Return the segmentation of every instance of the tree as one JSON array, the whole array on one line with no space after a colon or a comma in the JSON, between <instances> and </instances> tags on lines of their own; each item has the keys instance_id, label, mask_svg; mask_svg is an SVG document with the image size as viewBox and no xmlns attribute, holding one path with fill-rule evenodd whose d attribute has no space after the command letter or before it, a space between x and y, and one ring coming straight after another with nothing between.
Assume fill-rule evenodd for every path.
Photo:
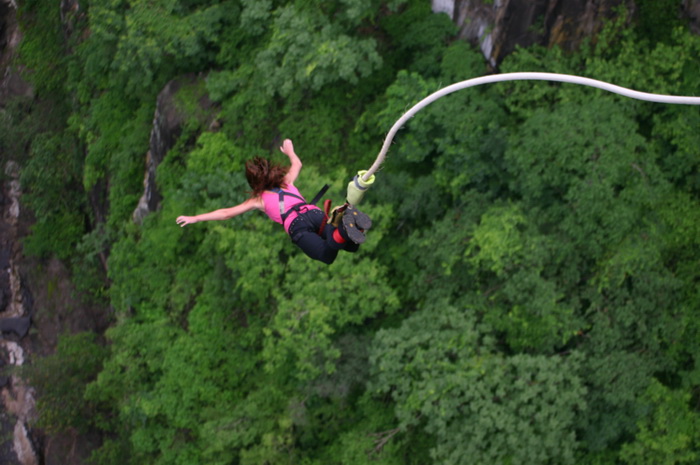
<instances>
[{"instance_id":1,"label":"tree","mask_svg":"<svg viewBox=\"0 0 700 465\"><path fill-rule=\"evenodd\" d=\"M377 332L371 354L372 378L369 389L377 395L389 395L395 403L395 412L401 429L421 427L435 438L435 445L431 450L432 459L440 463L504 462L557 463L574 463L574 455L579 446L575 435L576 412L585 408L585 388L577 373L582 356L556 357L517 355L508 357L498 353L490 329L475 322L475 313L467 309L461 310L442 300L420 310L406 319L399 328Z\"/></svg>"},{"instance_id":2,"label":"tree","mask_svg":"<svg viewBox=\"0 0 700 465\"><path fill-rule=\"evenodd\" d=\"M634 464L671 464L696 463L698 456L698 440L700 429L700 415L689 408L690 393L679 390L671 390L654 379L647 389L643 397L651 409L651 414L644 417L638 422L639 429L634 442L623 445L620 456L625 463Z\"/></svg>"},{"instance_id":3,"label":"tree","mask_svg":"<svg viewBox=\"0 0 700 465\"><path fill-rule=\"evenodd\" d=\"M340 26L329 21L320 10L311 8L302 8L289 4L275 11L273 19L272 35L269 43L256 57L256 67L263 78L262 87L270 96L277 95L288 97L294 92L298 92L297 88L318 90L324 86L339 81L347 81L355 85L360 78L367 77L381 65L381 59L376 50L376 42L370 38L356 38L346 34Z\"/></svg>"}]
</instances>

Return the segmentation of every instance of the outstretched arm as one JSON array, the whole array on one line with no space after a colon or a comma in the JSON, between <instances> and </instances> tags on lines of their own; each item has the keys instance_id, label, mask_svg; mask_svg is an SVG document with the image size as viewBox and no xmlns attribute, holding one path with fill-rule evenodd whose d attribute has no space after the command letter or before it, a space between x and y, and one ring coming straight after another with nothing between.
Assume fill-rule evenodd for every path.
<instances>
[{"instance_id":1,"label":"outstretched arm","mask_svg":"<svg viewBox=\"0 0 700 465\"><path fill-rule=\"evenodd\" d=\"M247 200L240 204L233 207L221 209L195 216L179 216L176 220L177 224L183 227L188 224L192 224L203 221L226 220L255 209L264 209L264 206L260 197L256 197Z\"/></svg>"},{"instance_id":2,"label":"outstretched arm","mask_svg":"<svg viewBox=\"0 0 700 465\"><path fill-rule=\"evenodd\" d=\"M280 149L284 153L289 157L291 164L290 168L284 179L285 184L294 184L299 174L303 164L295 152L293 144L290 139L285 139Z\"/></svg>"}]
</instances>

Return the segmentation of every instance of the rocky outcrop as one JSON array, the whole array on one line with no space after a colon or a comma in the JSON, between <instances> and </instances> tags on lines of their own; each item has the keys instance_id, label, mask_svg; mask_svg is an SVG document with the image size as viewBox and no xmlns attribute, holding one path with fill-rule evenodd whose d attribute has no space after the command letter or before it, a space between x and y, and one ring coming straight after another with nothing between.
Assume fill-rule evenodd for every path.
<instances>
[{"instance_id":1,"label":"rocky outcrop","mask_svg":"<svg viewBox=\"0 0 700 465\"><path fill-rule=\"evenodd\" d=\"M3 174L0 189L0 366L18 366L25 363L25 351L20 342L26 336L31 324L30 313L31 300L20 270L22 253L19 230L21 185L19 180L20 166L13 159L20 154L1 153ZM36 419L34 389L25 384L21 378L11 373L3 373L0 382L0 462L5 464L36 465L40 464L40 456L32 438L32 432L28 425ZM0 110L4 108L10 100L20 97L33 98L33 88L21 77L21 70L12 63L22 36L17 20L17 4L15 0L0 0Z\"/></svg>"},{"instance_id":2,"label":"rocky outcrop","mask_svg":"<svg viewBox=\"0 0 700 465\"><path fill-rule=\"evenodd\" d=\"M181 135L183 126L189 118L196 118L200 124L210 123L213 105L204 90L202 78L194 75L188 75L170 81L158 95L149 144L149 149L145 156L146 166L144 181L144 191L133 214L133 220L139 225L150 212L155 211L159 208L161 197L156 184L156 174L157 168Z\"/></svg>"},{"instance_id":3,"label":"rocky outcrop","mask_svg":"<svg viewBox=\"0 0 700 465\"><path fill-rule=\"evenodd\" d=\"M17 5L15 0L0 0L0 109L11 97L22 96L32 97L33 91L32 87L22 79L19 69L10 65L22 37L20 29L17 22L17 14L16 16Z\"/></svg>"},{"instance_id":4,"label":"rocky outcrop","mask_svg":"<svg viewBox=\"0 0 700 465\"><path fill-rule=\"evenodd\" d=\"M684 15L688 18L690 30L695 34L700 34L700 0L684 0Z\"/></svg>"},{"instance_id":5,"label":"rocky outcrop","mask_svg":"<svg viewBox=\"0 0 700 465\"><path fill-rule=\"evenodd\" d=\"M478 44L491 66L496 68L501 61L518 46L524 47L535 44L550 46L557 45L569 50L575 49L584 39L593 36L602 28L605 19L613 18L618 8L624 5L630 13L634 11L634 2L630 0L443 0L433 0L433 11L448 13L459 27L459 37Z\"/></svg>"},{"instance_id":6,"label":"rocky outcrop","mask_svg":"<svg viewBox=\"0 0 700 465\"><path fill-rule=\"evenodd\" d=\"M59 10L64 36L68 40L77 29L76 25L80 20L85 18L85 13L81 7L79 0L61 0Z\"/></svg>"},{"instance_id":7,"label":"rocky outcrop","mask_svg":"<svg viewBox=\"0 0 700 465\"><path fill-rule=\"evenodd\" d=\"M3 297L0 313L0 358L4 365L17 366L23 365L25 361L25 353L23 348L18 342L27 334L30 324L30 306L31 302L20 271L19 264L22 255L19 240L19 228L21 186L19 180L19 165L13 161L8 161L5 165L5 179L2 189L2 215L0 219L0 293ZM2 455L3 463L18 463L22 465L39 465L39 455L36 451L28 425L36 418L35 408L34 389L25 384L21 378L12 374L3 378L0 384L0 396L3 414L9 414L8 421L2 423L4 433L12 437L12 450L14 457Z\"/></svg>"},{"instance_id":8,"label":"rocky outcrop","mask_svg":"<svg viewBox=\"0 0 700 465\"><path fill-rule=\"evenodd\" d=\"M11 376L9 385L0 392L6 411L12 415L16 420L13 430L13 450L20 465L39 465L40 461L28 424L36 420L35 401L34 397L35 393L33 388L25 384L22 379L16 376ZM18 366L24 364L24 349L18 344L11 341L0 341L0 345L9 356L9 364Z\"/></svg>"}]
</instances>

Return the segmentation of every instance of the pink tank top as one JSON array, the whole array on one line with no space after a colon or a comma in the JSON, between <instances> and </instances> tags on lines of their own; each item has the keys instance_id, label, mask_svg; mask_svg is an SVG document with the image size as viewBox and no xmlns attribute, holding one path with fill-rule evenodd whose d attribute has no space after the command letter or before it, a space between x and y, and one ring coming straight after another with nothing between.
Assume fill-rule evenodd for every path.
<instances>
[{"instance_id":1,"label":"pink tank top","mask_svg":"<svg viewBox=\"0 0 700 465\"><path fill-rule=\"evenodd\" d=\"M296 212L292 212L288 215L284 224L282 222L282 218L280 212L279 194L271 191L264 191L261 196L264 203L264 210L268 217L272 220L283 225L285 230L288 234L289 230L289 227L293 221L298 215ZM305 201L289 195L283 196L284 202L284 211L286 212L295 205L307 203ZM293 184L289 184L282 189L285 191L303 198L303 197L298 190ZM307 210L317 209L319 208L310 204Z\"/></svg>"}]
</instances>

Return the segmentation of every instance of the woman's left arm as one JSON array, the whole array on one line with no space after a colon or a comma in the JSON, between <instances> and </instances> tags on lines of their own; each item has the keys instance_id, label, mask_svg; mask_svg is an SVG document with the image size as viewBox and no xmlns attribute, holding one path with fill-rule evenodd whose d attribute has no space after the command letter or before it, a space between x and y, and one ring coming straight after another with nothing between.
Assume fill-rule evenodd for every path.
<instances>
[{"instance_id":1,"label":"woman's left arm","mask_svg":"<svg viewBox=\"0 0 700 465\"><path fill-rule=\"evenodd\" d=\"M192 224L204 221L215 221L226 220L255 209L264 209L261 197L255 197L249 199L242 203L233 207L220 209L211 212L193 216L179 216L176 220L177 224L183 227L188 224Z\"/></svg>"}]
</instances>

